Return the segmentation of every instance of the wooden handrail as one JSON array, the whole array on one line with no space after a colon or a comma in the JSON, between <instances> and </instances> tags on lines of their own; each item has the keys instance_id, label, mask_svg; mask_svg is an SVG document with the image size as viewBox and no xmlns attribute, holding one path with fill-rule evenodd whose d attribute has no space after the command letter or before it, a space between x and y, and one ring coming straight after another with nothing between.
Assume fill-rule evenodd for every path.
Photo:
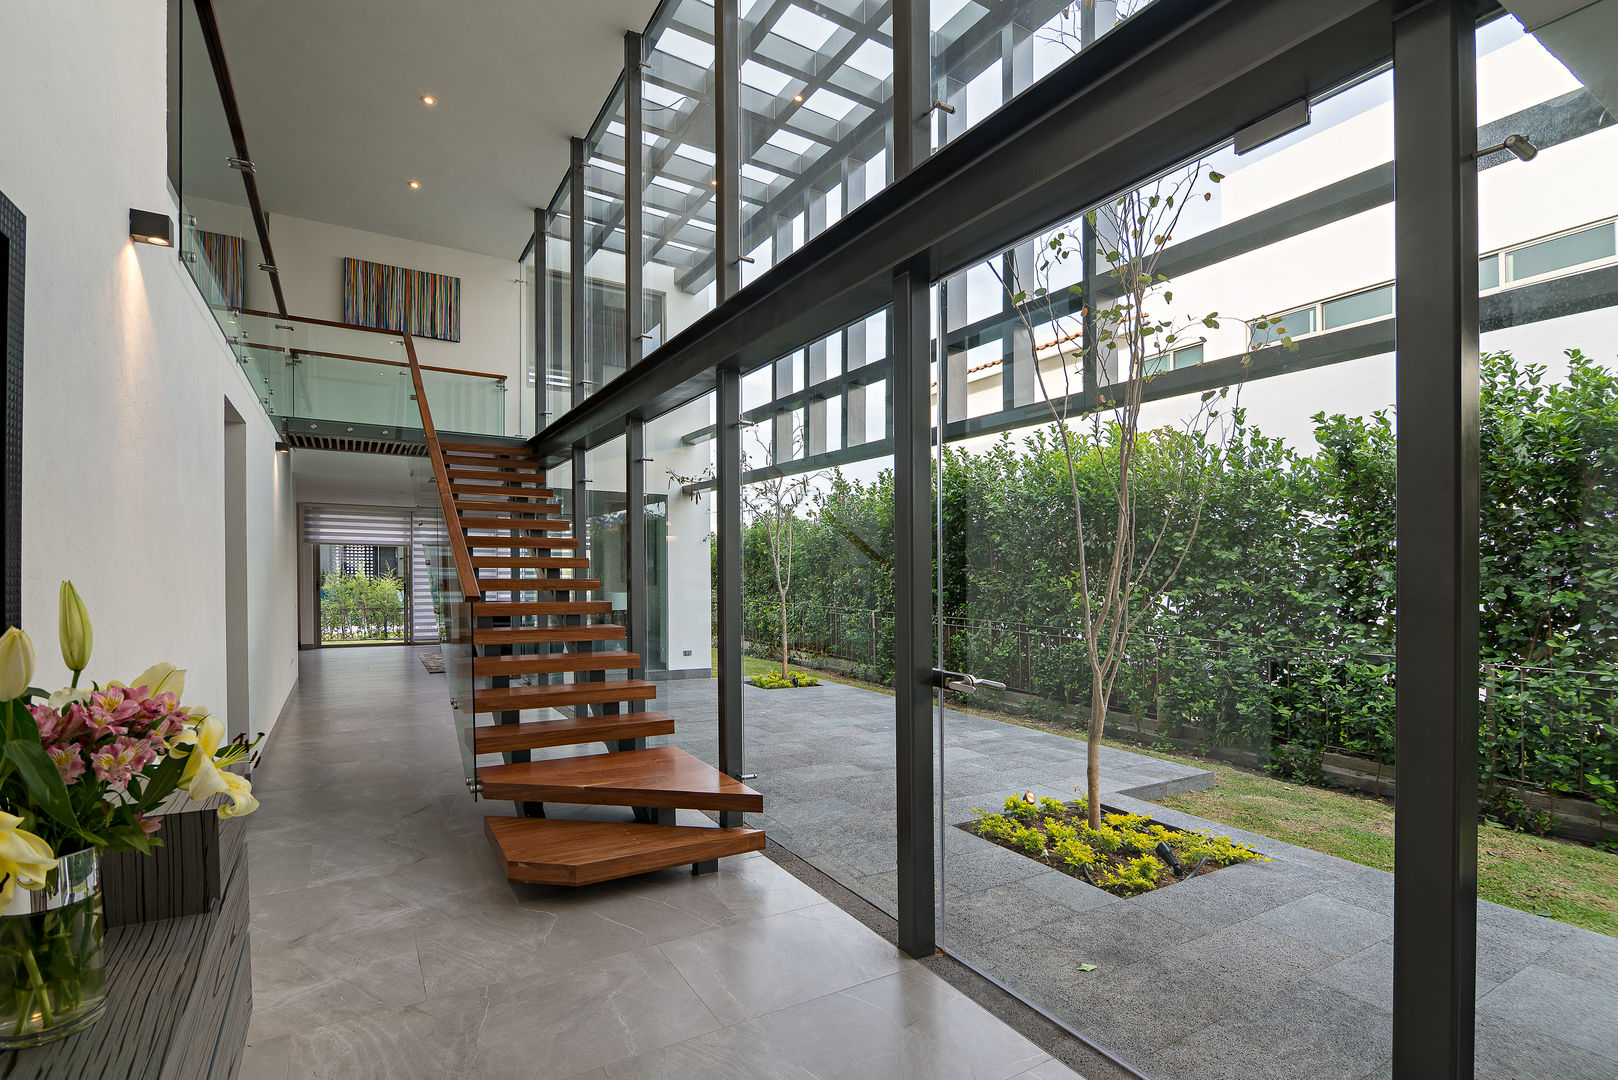
<instances>
[{"instance_id":1,"label":"wooden handrail","mask_svg":"<svg viewBox=\"0 0 1618 1080\"><path fill-rule=\"evenodd\" d=\"M405 368L410 366L407 362L391 361L379 358L336 353L318 350L247 341L244 343L247 348L312 356L318 356L367 363ZM500 374L481 372L430 365L419 365L422 370L426 370L488 379L504 383L509 376Z\"/></svg>"},{"instance_id":2,"label":"wooden handrail","mask_svg":"<svg viewBox=\"0 0 1618 1080\"><path fill-rule=\"evenodd\" d=\"M454 504L442 450L438 441L411 336L402 333L423 430L434 472L435 482L463 597L467 601L481 599L481 585L472 564L464 530L460 524L459 515Z\"/></svg>"}]
</instances>

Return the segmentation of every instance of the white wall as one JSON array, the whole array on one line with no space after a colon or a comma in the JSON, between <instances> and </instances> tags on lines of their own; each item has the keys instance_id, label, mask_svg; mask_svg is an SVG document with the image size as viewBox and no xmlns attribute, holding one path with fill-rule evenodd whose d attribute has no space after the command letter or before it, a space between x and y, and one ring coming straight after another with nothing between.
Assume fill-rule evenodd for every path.
<instances>
[{"instance_id":1,"label":"white wall","mask_svg":"<svg viewBox=\"0 0 1618 1080\"><path fill-rule=\"evenodd\" d=\"M127 232L130 207L175 212L166 177L166 9L163 0L9 0L0 6L0 39L9 45L0 87L0 189L27 215L23 521L24 622L38 646L37 685L62 686L68 677L56 647L57 582L71 577L90 608L96 629L91 678L127 680L155 661L167 660L189 670L186 699L222 711L226 704L224 446L226 401L245 417L250 718L228 717L234 727L270 728L296 680L295 546L289 464L273 451L276 435L173 249L133 244Z\"/></svg>"},{"instance_id":2,"label":"white wall","mask_svg":"<svg viewBox=\"0 0 1618 1080\"><path fill-rule=\"evenodd\" d=\"M355 258L461 278L461 339L458 343L417 337L416 352L422 364L507 375L506 433L521 434L521 354L522 305L531 303L531 295L520 282L521 268L515 258L522 240L515 237L513 258L509 260L272 213L270 235L289 311L296 315L342 321L342 259Z\"/></svg>"}]
</instances>

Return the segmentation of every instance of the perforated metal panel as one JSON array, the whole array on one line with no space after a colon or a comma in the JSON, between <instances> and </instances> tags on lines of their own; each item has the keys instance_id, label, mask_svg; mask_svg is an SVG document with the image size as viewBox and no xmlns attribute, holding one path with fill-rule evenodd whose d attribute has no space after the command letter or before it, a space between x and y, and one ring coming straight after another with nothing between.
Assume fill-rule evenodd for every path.
<instances>
[{"instance_id":1,"label":"perforated metal panel","mask_svg":"<svg viewBox=\"0 0 1618 1080\"><path fill-rule=\"evenodd\" d=\"M23 391L23 328L25 248L25 219L20 210L0 193L0 321L0 356L4 369L4 383L0 398L0 428L4 438L3 463L0 467L0 570L4 576L0 615L9 626L22 624L21 518Z\"/></svg>"}]
</instances>

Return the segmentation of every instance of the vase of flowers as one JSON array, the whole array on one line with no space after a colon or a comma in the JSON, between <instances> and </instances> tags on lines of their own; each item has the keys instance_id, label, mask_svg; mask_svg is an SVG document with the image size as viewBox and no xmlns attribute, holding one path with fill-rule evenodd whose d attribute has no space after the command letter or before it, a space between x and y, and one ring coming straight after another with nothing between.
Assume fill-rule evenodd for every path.
<instances>
[{"instance_id":1,"label":"vase of flowers","mask_svg":"<svg viewBox=\"0 0 1618 1080\"><path fill-rule=\"evenodd\" d=\"M165 663L153 666L129 683L79 685L90 656L92 633L88 612L70 582L61 583L59 629L63 660L73 675L71 685L52 694L29 685L35 664L32 642L15 626L0 636L0 1050L31 1046L57 1039L94 1022L104 1010L106 987L99 857L103 851L150 851L161 843L156 809L177 789L195 799L226 795L222 818L248 813L257 807L249 781L224 769L250 755L255 745L240 739L225 743L223 721L200 706L181 706L185 672Z\"/></svg>"}]
</instances>

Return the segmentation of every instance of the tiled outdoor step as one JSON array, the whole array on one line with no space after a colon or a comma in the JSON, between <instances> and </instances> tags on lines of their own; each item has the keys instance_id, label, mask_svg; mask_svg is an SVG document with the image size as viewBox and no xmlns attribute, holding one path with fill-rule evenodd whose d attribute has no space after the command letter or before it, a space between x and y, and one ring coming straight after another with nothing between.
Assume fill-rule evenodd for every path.
<instances>
[{"instance_id":1,"label":"tiled outdoor step","mask_svg":"<svg viewBox=\"0 0 1618 1080\"><path fill-rule=\"evenodd\" d=\"M531 450L526 446L438 440L439 447L447 456L452 453L473 453L532 460L533 456Z\"/></svg>"},{"instance_id":2,"label":"tiled outdoor step","mask_svg":"<svg viewBox=\"0 0 1618 1080\"><path fill-rule=\"evenodd\" d=\"M479 601L473 609L474 617L516 617L523 616L556 617L575 615L611 614L612 609L611 601L533 601L511 602Z\"/></svg>"},{"instance_id":3,"label":"tiled outdoor step","mask_svg":"<svg viewBox=\"0 0 1618 1080\"><path fill-rule=\"evenodd\" d=\"M763 795L676 747L656 748L479 767L484 799L749 812L762 812Z\"/></svg>"},{"instance_id":4,"label":"tiled outdoor step","mask_svg":"<svg viewBox=\"0 0 1618 1080\"><path fill-rule=\"evenodd\" d=\"M764 831L747 828L709 828L693 826L664 826L632 823L488 816L485 830L511 881L572 886L585 885L764 849Z\"/></svg>"},{"instance_id":5,"label":"tiled outdoor step","mask_svg":"<svg viewBox=\"0 0 1618 1080\"><path fill-rule=\"evenodd\" d=\"M481 627L474 629L474 643L481 645L497 645L557 642L623 640L627 635L627 628L613 624L546 627Z\"/></svg>"},{"instance_id":6,"label":"tiled outdoor step","mask_svg":"<svg viewBox=\"0 0 1618 1080\"><path fill-rule=\"evenodd\" d=\"M572 717L526 723L473 726L474 752L479 755L648 737L674 733L674 720L659 712L638 712L578 718Z\"/></svg>"},{"instance_id":7,"label":"tiled outdoor step","mask_svg":"<svg viewBox=\"0 0 1618 1080\"><path fill-rule=\"evenodd\" d=\"M600 704L654 700L658 694L656 684L645 680L610 680L577 683L507 688L475 689L473 693L475 713L491 713L567 707L584 704Z\"/></svg>"},{"instance_id":8,"label":"tiled outdoor step","mask_svg":"<svg viewBox=\"0 0 1618 1080\"><path fill-rule=\"evenodd\" d=\"M475 676L507 676L567 672L628 670L640 667L642 658L636 653L624 651L580 651L566 652L474 657L473 672Z\"/></svg>"}]
</instances>

